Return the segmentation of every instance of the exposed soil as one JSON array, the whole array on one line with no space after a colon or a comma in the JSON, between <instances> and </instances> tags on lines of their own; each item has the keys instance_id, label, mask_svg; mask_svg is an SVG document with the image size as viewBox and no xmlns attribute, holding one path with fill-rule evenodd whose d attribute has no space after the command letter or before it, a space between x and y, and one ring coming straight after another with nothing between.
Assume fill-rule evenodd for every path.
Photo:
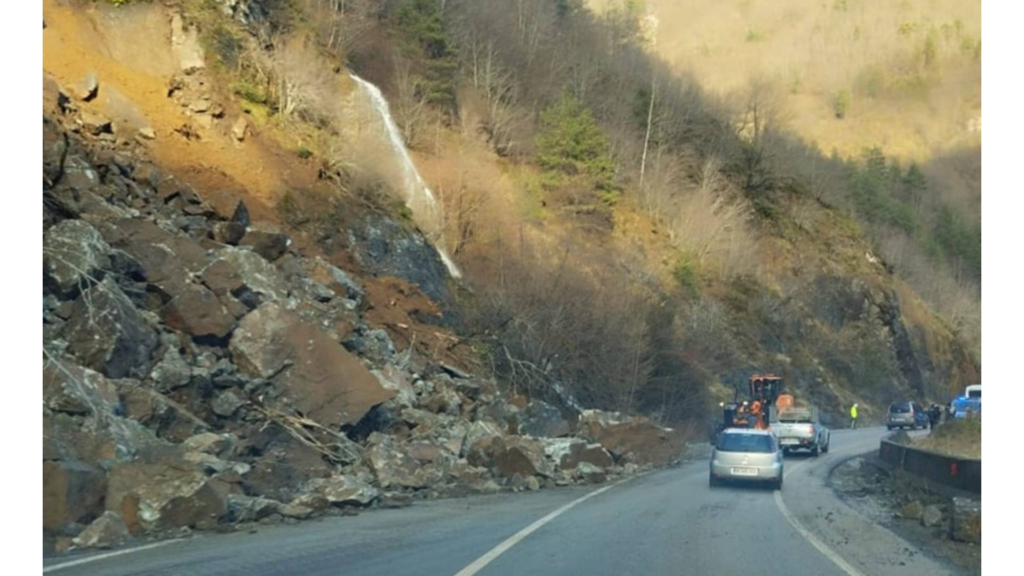
<instances>
[{"instance_id":1,"label":"exposed soil","mask_svg":"<svg viewBox=\"0 0 1024 576\"><path fill-rule=\"evenodd\" d=\"M848 460L834 469L829 479L829 484L843 501L871 520L891 530L937 560L945 562L957 568L964 574L981 574L981 546L951 540L948 535L948 497L925 489L888 471L875 455ZM906 505L916 501L925 506L934 504L944 507L945 518L938 527L925 527L920 520L901 517L900 512Z\"/></svg>"},{"instance_id":2,"label":"exposed soil","mask_svg":"<svg viewBox=\"0 0 1024 576\"><path fill-rule=\"evenodd\" d=\"M138 117L152 128L157 138L150 151L156 162L200 190L227 190L246 196L252 210L260 210L259 204L272 205L286 190L310 187L317 172L311 165L305 170L294 154L254 133L241 144L236 144L229 135L230 123L240 113L229 98L217 98L225 109L225 119L208 130L202 130L199 138L186 138L175 132L190 121L181 106L168 96L169 81L178 71L170 58L170 13L165 10L132 10L130 6L114 11L104 4L54 0L44 0L43 71L63 86L74 86L90 73L97 75L100 86L99 95L94 101L78 103L83 109L92 109L115 119L129 114ZM127 112L118 104L129 102L132 109ZM112 99L106 96L114 90L120 97ZM150 58L150 54L161 54L160 58Z\"/></svg>"}]
</instances>

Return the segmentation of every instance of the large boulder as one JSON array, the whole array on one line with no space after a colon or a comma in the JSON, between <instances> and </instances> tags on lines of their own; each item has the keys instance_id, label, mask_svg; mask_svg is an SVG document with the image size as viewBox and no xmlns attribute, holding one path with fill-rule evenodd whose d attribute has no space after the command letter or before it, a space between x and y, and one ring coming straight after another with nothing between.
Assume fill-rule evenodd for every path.
<instances>
[{"instance_id":1,"label":"large boulder","mask_svg":"<svg viewBox=\"0 0 1024 576\"><path fill-rule=\"evenodd\" d=\"M230 348L235 362L243 372L251 376L269 379L282 390L284 398L297 410L321 424L336 428L343 425L355 424L374 406L394 397L396 392L385 387L350 353L320 330L303 322L298 315L275 303L267 303L250 313L241 321L232 338Z\"/></svg>"},{"instance_id":2,"label":"large boulder","mask_svg":"<svg viewBox=\"0 0 1024 576\"><path fill-rule=\"evenodd\" d=\"M127 527L119 515L115 512L105 511L100 517L95 520L72 541L76 548L109 548L126 540L130 535Z\"/></svg>"},{"instance_id":3,"label":"large boulder","mask_svg":"<svg viewBox=\"0 0 1024 576\"><path fill-rule=\"evenodd\" d=\"M588 442L578 438L548 438L541 440L543 444L545 453L550 460L563 470L572 470L585 463L603 469L615 465L612 457L600 444Z\"/></svg>"},{"instance_id":4,"label":"large boulder","mask_svg":"<svg viewBox=\"0 0 1024 576\"><path fill-rule=\"evenodd\" d=\"M315 449L297 440L279 426L260 427L250 433L244 443L240 444L237 450L242 453L257 455L252 467L243 479L243 486L247 494L267 497L284 502L290 501L301 493L301 487L312 479L328 477L331 473L331 468L324 460L322 454Z\"/></svg>"},{"instance_id":5,"label":"large boulder","mask_svg":"<svg viewBox=\"0 0 1024 576\"><path fill-rule=\"evenodd\" d=\"M588 409L582 415L579 425L580 435L589 440L600 444L610 452L619 463L633 463L640 465L664 466L678 462L683 456L686 446L685 437L681 431L658 426L643 417L623 417L617 414Z\"/></svg>"},{"instance_id":6,"label":"large boulder","mask_svg":"<svg viewBox=\"0 0 1024 576\"><path fill-rule=\"evenodd\" d=\"M232 289L232 294L248 304L255 306L261 303L276 300L283 300L288 297L288 287L286 283L281 277L277 269L260 255L249 250L229 247L216 252L219 260L223 260L234 267L242 282L241 288Z\"/></svg>"},{"instance_id":7,"label":"large boulder","mask_svg":"<svg viewBox=\"0 0 1024 576\"><path fill-rule=\"evenodd\" d=\"M952 512L950 516L950 537L954 540L977 544L981 544L981 503L973 499L955 496L952 500Z\"/></svg>"},{"instance_id":8,"label":"large boulder","mask_svg":"<svg viewBox=\"0 0 1024 576\"><path fill-rule=\"evenodd\" d=\"M57 360L52 360L44 365L43 374L43 397L44 405L54 412L61 412L69 414L101 416L112 413L120 401L116 387L100 374L90 369Z\"/></svg>"},{"instance_id":9,"label":"large boulder","mask_svg":"<svg viewBox=\"0 0 1024 576\"><path fill-rule=\"evenodd\" d=\"M511 478L515 476L527 477L536 475L550 477L554 475L555 465L546 458L543 444L538 440L531 438L515 436L498 436L487 441L476 445L472 448L469 460L470 464L481 466L487 466L498 477Z\"/></svg>"},{"instance_id":10,"label":"large boulder","mask_svg":"<svg viewBox=\"0 0 1024 576\"><path fill-rule=\"evenodd\" d=\"M152 222L138 219L123 219L101 229L102 236L111 246L122 250L133 258L138 265L148 285L159 297L154 307L159 307L181 293L190 284L188 280L191 276L199 274L206 266L206 251L197 243L186 236L165 230Z\"/></svg>"},{"instance_id":11,"label":"large boulder","mask_svg":"<svg viewBox=\"0 0 1024 576\"><path fill-rule=\"evenodd\" d=\"M45 530L56 531L67 524L88 522L103 512L105 495L107 490L107 481L104 472L98 467L75 460L43 461L43 526Z\"/></svg>"},{"instance_id":12,"label":"large boulder","mask_svg":"<svg viewBox=\"0 0 1024 576\"><path fill-rule=\"evenodd\" d=\"M202 285L196 284L185 284L180 290L162 309L162 316L168 326L185 333L200 341L210 341L221 340L227 337L235 327L236 319L227 309L214 292Z\"/></svg>"},{"instance_id":13,"label":"large boulder","mask_svg":"<svg viewBox=\"0 0 1024 576\"><path fill-rule=\"evenodd\" d=\"M219 479L210 477L198 466L182 461L169 460L160 462L130 462L115 467L109 475L106 502L107 509L119 513L132 533L136 534L185 527L212 528L228 511L228 496L233 490L231 485Z\"/></svg>"},{"instance_id":14,"label":"large boulder","mask_svg":"<svg viewBox=\"0 0 1024 576\"><path fill-rule=\"evenodd\" d=\"M156 332L146 321L118 285L108 278L85 291L76 301L65 330L69 350L89 367L113 378L140 377L147 373L151 357L158 344Z\"/></svg>"},{"instance_id":15,"label":"large boulder","mask_svg":"<svg viewBox=\"0 0 1024 576\"><path fill-rule=\"evenodd\" d=\"M380 493L377 489L353 476L331 476L331 477L311 480L307 485L307 491L323 496L331 505L350 505L367 506L377 499Z\"/></svg>"},{"instance_id":16,"label":"large boulder","mask_svg":"<svg viewBox=\"0 0 1024 576\"><path fill-rule=\"evenodd\" d=\"M558 437L568 435L572 433L571 427L557 408L545 402L536 399L529 402L519 416L519 434L535 437Z\"/></svg>"},{"instance_id":17,"label":"large boulder","mask_svg":"<svg viewBox=\"0 0 1024 576\"><path fill-rule=\"evenodd\" d=\"M130 461L140 454L163 450L170 447L137 421L111 413L85 417L43 410L44 460L78 460L94 466L108 468L118 462ZM113 405L112 410L120 407Z\"/></svg>"},{"instance_id":18,"label":"large boulder","mask_svg":"<svg viewBox=\"0 0 1024 576\"><path fill-rule=\"evenodd\" d=\"M369 438L364 456L364 460L373 473L380 486L385 489L394 487L415 488L422 488L434 485L441 481L444 476L443 466L421 463L404 449L396 445L390 436L374 433Z\"/></svg>"},{"instance_id":19,"label":"large boulder","mask_svg":"<svg viewBox=\"0 0 1024 576\"><path fill-rule=\"evenodd\" d=\"M404 407L412 407L417 401L417 395L412 385L408 374L398 369L392 365L387 365L379 370L371 370L372 374L377 378L383 387L394 392L397 405Z\"/></svg>"},{"instance_id":20,"label":"large boulder","mask_svg":"<svg viewBox=\"0 0 1024 576\"><path fill-rule=\"evenodd\" d=\"M44 286L61 296L72 297L102 279L104 275L111 267L110 253L111 249L94 227L81 220L65 220L49 229L44 235L43 246L43 278Z\"/></svg>"},{"instance_id":21,"label":"large boulder","mask_svg":"<svg viewBox=\"0 0 1024 576\"><path fill-rule=\"evenodd\" d=\"M281 257L292 243L292 241L287 235L276 232L256 229L249 229L238 244L248 247L271 263Z\"/></svg>"}]
</instances>

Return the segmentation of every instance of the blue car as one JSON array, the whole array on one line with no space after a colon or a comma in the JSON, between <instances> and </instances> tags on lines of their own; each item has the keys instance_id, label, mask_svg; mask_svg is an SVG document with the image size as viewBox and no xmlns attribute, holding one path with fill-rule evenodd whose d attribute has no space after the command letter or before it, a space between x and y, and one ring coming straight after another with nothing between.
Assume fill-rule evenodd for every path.
<instances>
[{"instance_id":1,"label":"blue car","mask_svg":"<svg viewBox=\"0 0 1024 576\"><path fill-rule=\"evenodd\" d=\"M969 386L965 389L965 394L955 399L952 404L952 416L956 418L964 418L971 414L981 414L981 386L979 384Z\"/></svg>"}]
</instances>

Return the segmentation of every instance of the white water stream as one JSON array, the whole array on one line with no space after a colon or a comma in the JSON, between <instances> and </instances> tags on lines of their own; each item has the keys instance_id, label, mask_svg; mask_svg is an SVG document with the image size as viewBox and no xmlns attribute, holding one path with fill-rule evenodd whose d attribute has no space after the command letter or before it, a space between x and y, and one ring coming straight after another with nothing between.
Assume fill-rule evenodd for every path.
<instances>
[{"instance_id":1,"label":"white water stream","mask_svg":"<svg viewBox=\"0 0 1024 576\"><path fill-rule=\"evenodd\" d=\"M439 212L440 208L434 195L417 170L410 156L400 132L390 112L388 104L378 87L351 73L349 74L363 93L368 97L371 104L381 120L384 135L395 154L401 172L405 202L417 217L428 220L432 226L440 224ZM461 272L443 247L435 246L450 275L455 278L461 278Z\"/></svg>"}]
</instances>

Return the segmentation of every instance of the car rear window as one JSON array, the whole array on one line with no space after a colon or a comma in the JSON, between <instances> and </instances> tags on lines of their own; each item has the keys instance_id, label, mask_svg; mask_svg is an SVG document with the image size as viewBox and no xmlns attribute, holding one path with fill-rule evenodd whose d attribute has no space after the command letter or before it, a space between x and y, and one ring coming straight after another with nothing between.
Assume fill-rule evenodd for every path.
<instances>
[{"instance_id":1,"label":"car rear window","mask_svg":"<svg viewBox=\"0 0 1024 576\"><path fill-rule=\"evenodd\" d=\"M981 391L979 390L972 390L968 392L968 397L972 399L981 399Z\"/></svg>"},{"instance_id":2,"label":"car rear window","mask_svg":"<svg viewBox=\"0 0 1024 576\"><path fill-rule=\"evenodd\" d=\"M894 414L899 413L910 413L911 409L909 404L891 404L889 408L889 412Z\"/></svg>"},{"instance_id":3,"label":"car rear window","mask_svg":"<svg viewBox=\"0 0 1024 576\"><path fill-rule=\"evenodd\" d=\"M741 452L770 453L775 451L774 441L771 436L762 434L727 433L720 436L717 446L718 450L726 452Z\"/></svg>"}]
</instances>

